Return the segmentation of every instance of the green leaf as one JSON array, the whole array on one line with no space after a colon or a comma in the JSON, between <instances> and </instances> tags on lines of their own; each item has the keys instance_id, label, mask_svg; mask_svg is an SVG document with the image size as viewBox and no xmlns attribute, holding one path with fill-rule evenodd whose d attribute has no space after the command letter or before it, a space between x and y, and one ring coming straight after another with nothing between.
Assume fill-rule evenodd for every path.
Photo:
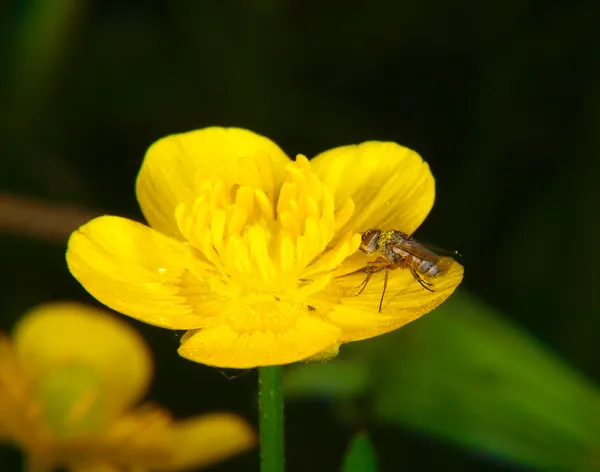
<instances>
[{"instance_id":1,"label":"green leaf","mask_svg":"<svg viewBox=\"0 0 600 472\"><path fill-rule=\"evenodd\" d=\"M496 456L540 470L566 470L586 472L600 470L600 392L593 384L530 335L510 323L492 307L464 293L458 293L434 312L400 330L371 340L349 344L342 348L340 356L325 369L320 366L305 365L297 371L290 371L287 380L291 393L300 396L323 395L342 400L370 398L371 414L381 423L402 425L443 438L471 449ZM352 369L360 370L362 380L351 387L339 387L345 377L352 379Z\"/></svg>"},{"instance_id":2,"label":"green leaf","mask_svg":"<svg viewBox=\"0 0 600 472\"><path fill-rule=\"evenodd\" d=\"M341 471L344 472L375 472L378 470L375 450L374 449L368 437L365 433L360 433L355 435L348 447L345 454Z\"/></svg>"},{"instance_id":3,"label":"green leaf","mask_svg":"<svg viewBox=\"0 0 600 472\"><path fill-rule=\"evenodd\" d=\"M511 325L489 306L463 294L450 299L438 310L410 327L399 331L386 340L387 354L371 365L375 372L373 393L375 414L381 421L406 425L447 438L460 444L506 458L538 469L580 471L599 470L600 394L588 381L541 345L537 340Z\"/></svg>"}]
</instances>

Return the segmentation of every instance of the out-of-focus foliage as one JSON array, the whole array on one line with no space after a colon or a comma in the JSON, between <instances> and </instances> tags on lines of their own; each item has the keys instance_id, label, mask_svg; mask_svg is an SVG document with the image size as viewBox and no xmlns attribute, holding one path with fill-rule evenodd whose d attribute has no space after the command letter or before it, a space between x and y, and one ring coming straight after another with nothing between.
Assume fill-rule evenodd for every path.
<instances>
[{"instance_id":1,"label":"out-of-focus foliage","mask_svg":"<svg viewBox=\"0 0 600 472\"><path fill-rule=\"evenodd\" d=\"M293 374L287 376L285 383L286 392L293 397L321 397L338 401L343 401L354 398L362 394L369 388L370 374L369 366L365 359L358 358L354 360L342 356L343 362L338 357L334 362L312 363L307 366L301 364L292 368Z\"/></svg>"},{"instance_id":2,"label":"out-of-focus foliage","mask_svg":"<svg viewBox=\"0 0 600 472\"><path fill-rule=\"evenodd\" d=\"M286 383L288 397L340 398L339 388L330 380L342 377L352 379L348 384L356 386L361 378L362 388L346 392L346 402L361 400L361 407L343 409L346 419L352 421L367 418L377 422L400 424L449 439L470 448L542 470L600 471L597 439L600 435L600 391L545 348L533 337L514 327L488 305L462 293L445 303L432 314L402 330L365 342L351 344L343 351L339 359L326 365L330 378L324 381L323 366L307 364L294 366L289 369ZM365 396L368 398L368 409L364 409ZM365 370L369 379L364 383Z\"/></svg>"},{"instance_id":3,"label":"out-of-focus foliage","mask_svg":"<svg viewBox=\"0 0 600 472\"><path fill-rule=\"evenodd\" d=\"M377 467L376 455L372 445L367 435L363 433L359 433L351 441L346 453L341 471L344 472L377 472L378 468Z\"/></svg>"},{"instance_id":4,"label":"out-of-focus foliage","mask_svg":"<svg viewBox=\"0 0 600 472\"><path fill-rule=\"evenodd\" d=\"M310 156L330 147L372 139L390 139L417 150L430 163L437 183L437 202L418 238L463 253L464 286L511 317L593 380L600 376L597 352L600 308L597 297L600 227L600 159L600 37L597 33L600 2L541 3L532 0L489 3L432 1L428 2L259 1L255 2L168 1L146 2L100 0L64 1L37 0L29 2L5 2L0 5L0 131L0 258L3 269L0 327L6 329L27 309L39 302L62 298L90 300L65 269L63 237L87 214L111 213L142 219L132 190L142 157L149 144L167 134L214 125L239 125L270 136L290 154L303 153ZM351 368L327 380L337 391L335 405L293 403L288 410L288 470L334 470L352 433L336 422L333 410L345 398L369 384L380 415L384 397L398 394L388 364L411 364L411 358L397 358L392 348L378 368L390 382L367 383L370 363L356 376ZM178 339L138 324L157 354L157 379L151 394L181 416L219 408L254 414L255 375L243 375L230 381L216 371L182 361L173 353ZM398 428L377 427L373 437L383 470L504 470L504 463L473 458L434 440L406 435ZM546 388L562 404L555 416L538 401L538 440L566 460L584 441L580 433L591 427L587 418L571 417L562 428L552 422L579 401L581 386L546 383L549 373L522 372L516 352L503 365L502 376L513 368L510 386L529 386L529 395ZM6 196L6 192L35 198L46 206L33 217L25 206ZM450 436L450 418L434 415L427 430ZM453 398L496 382L468 377L474 385L462 385ZM407 329L407 334L446 318L435 312ZM435 398L438 383L421 384L424 374L403 377L430 390L425 398ZM510 450L498 437L485 436L490 450ZM12 456L0 453L0 470L14 470ZM448 361L472 360L462 344ZM481 398L461 412L476 421ZM55 204L84 208L70 219ZM537 398L518 396L512 402L533 406ZM395 423L401 412L386 407L385 417ZM474 444L458 429L451 434L464 444ZM561 435L575 438L558 448L553 446ZM523 420L498 410L496 418ZM256 463L236 464L231 468L256 467ZM17 221L21 230L9 234Z\"/></svg>"}]
</instances>

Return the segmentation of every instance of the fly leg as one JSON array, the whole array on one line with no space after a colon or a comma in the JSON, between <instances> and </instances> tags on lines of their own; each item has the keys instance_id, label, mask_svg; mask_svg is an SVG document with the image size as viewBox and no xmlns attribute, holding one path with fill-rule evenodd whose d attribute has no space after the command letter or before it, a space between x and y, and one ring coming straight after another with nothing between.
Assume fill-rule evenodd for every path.
<instances>
[{"instance_id":1,"label":"fly leg","mask_svg":"<svg viewBox=\"0 0 600 472\"><path fill-rule=\"evenodd\" d=\"M370 280L373 275L378 273L385 269L389 266L389 261L382 257L380 257L373 261L368 262L366 266L349 273L342 275L336 278L347 277L358 273L362 273L366 274L365 279L355 288L360 290L353 296L359 296L366 288Z\"/></svg>"},{"instance_id":2,"label":"fly leg","mask_svg":"<svg viewBox=\"0 0 600 472\"><path fill-rule=\"evenodd\" d=\"M386 267L385 270L384 282L383 289L379 305L378 313L381 313L385 294L387 288L389 272L389 267Z\"/></svg>"},{"instance_id":3,"label":"fly leg","mask_svg":"<svg viewBox=\"0 0 600 472\"><path fill-rule=\"evenodd\" d=\"M412 268L409 268L411 273L417 282L425 289L431 292L434 292L434 289L432 288L433 284L426 281L411 267Z\"/></svg>"},{"instance_id":4,"label":"fly leg","mask_svg":"<svg viewBox=\"0 0 600 472\"><path fill-rule=\"evenodd\" d=\"M366 288L371 277L375 272L369 271L366 270L366 268L361 270L361 271L366 273L366 277L360 285L355 288L360 288L360 290L353 296L357 296L361 294Z\"/></svg>"},{"instance_id":5,"label":"fly leg","mask_svg":"<svg viewBox=\"0 0 600 472\"><path fill-rule=\"evenodd\" d=\"M383 257L379 257L374 261L368 263L366 267L363 268L358 271L366 273L365 280L356 288L360 287L360 290L354 295L356 296L360 295L366 288L372 276L373 275L378 273L385 269L386 273L386 284L387 282L387 276L389 261Z\"/></svg>"}]
</instances>

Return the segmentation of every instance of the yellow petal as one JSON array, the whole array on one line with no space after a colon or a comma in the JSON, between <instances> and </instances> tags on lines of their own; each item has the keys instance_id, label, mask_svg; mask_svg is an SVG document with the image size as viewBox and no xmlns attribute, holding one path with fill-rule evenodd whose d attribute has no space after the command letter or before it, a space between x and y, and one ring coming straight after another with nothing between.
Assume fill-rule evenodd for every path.
<instances>
[{"instance_id":1,"label":"yellow petal","mask_svg":"<svg viewBox=\"0 0 600 472\"><path fill-rule=\"evenodd\" d=\"M15 350L22 365L32 377L48 379L52 372L66 373L65 367L86 368L97 373L102 379L102 397L106 400L108 413L112 415L138 400L145 393L152 374L152 362L150 352L142 337L132 328L120 319L100 310L73 302L45 304L35 308L25 315L15 328L14 336Z\"/></svg>"},{"instance_id":2,"label":"yellow petal","mask_svg":"<svg viewBox=\"0 0 600 472\"><path fill-rule=\"evenodd\" d=\"M304 359L325 350L338 343L339 329L331 324L299 311L298 313L289 316L295 318L295 322L289 329L277 331L267 330L255 330L244 332L237 331L225 324L192 332L182 340L182 344L178 351L181 356L196 362L217 367L234 368L250 368L261 366L286 364ZM254 316L250 312L247 316Z\"/></svg>"},{"instance_id":3,"label":"yellow petal","mask_svg":"<svg viewBox=\"0 0 600 472\"><path fill-rule=\"evenodd\" d=\"M104 462L95 462L91 463L85 462L82 464L78 463L69 467L69 472L119 472L122 470L120 466ZM139 469L135 472L145 472L141 469Z\"/></svg>"},{"instance_id":4,"label":"yellow petal","mask_svg":"<svg viewBox=\"0 0 600 472\"><path fill-rule=\"evenodd\" d=\"M152 404L144 404L139 407L129 411L119 417L106 428L102 435L96 437L92 443L88 441L85 445L86 459L99 461L103 459L114 464L120 464L123 470L149 470L153 465L166 463L173 453L173 445L171 429L173 422L169 412Z\"/></svg>"},{"instance_id":5,"label":"yellow petal","mask_svg":"<svg viewBox=\"0 0 600 472\"><path fill-rule=\"evenodd\" d=\"M408 323L433 310L451 295L463 278L463 267L451 258L445 258L440 261L441 275L427 281L433 283L433 292L424 289L414 278L408 269L398 269L390 271L381 313L377 312L383 291L384 277L383 272L373 276L364 290L360 295L356 295L359 286L365 280L365 275L360 273L344 278L335 279L342 287L345 294L327 315L328 319L342 329L341 342L355 341L372 337L392 331ZM364 261L360 266L364 267Z\"/></svg>"},{"instance_id":6,"label":"yellow petal","mask_svg":"<svg viewBox=\"0 0 600 472\"><path fill-rule=\"evenodd\" d=\"M203 326L202 318L195 313L189 298L203 294L190 293L187 278L198 282L193 287L202 287L202 282L191 275L187 267L189 263L188 247L182 243L141 224L124 218L104 216L95 219L79 228L70 237L66 256L69 270L91 295L107 306L119 312L153 325L173 329L191 329Z\"/></svg>"},{"instance_id":7,"label":"yellow petal","mask_svg":"<svg viewBox=\"0 0 600 472\"><path fill-rule=\"evenodd\" d=\"M335 148L315 157L311 162L313 169L334 195L336 207L342 207L349 197L354 202L355 210L351 218L341 231L362 232L370 228L389 228L412 234L425 219L432 207L435 195L434 180L429 167L416 152L392 142L373 142Z\"/></svg>"},{"instance_id":8,"label":"yellow petal","mask_svg":"<svg viewBox=\"0 0 600 472\"><path fill-rule=\"evenodd\" d=\"M334 359L339 353L340 344L329 346L329 347L323 351L319 352L308 358L304 359L305 361L310 362L325 362Z\"/></svg>"},{"instance_id":9,"label":"yellow petal","mask_svg":"<svg viewBox=\"0 0 600 472\"><path fill-rule=\"evenodd\" d=\"M213 413L174 423L171 429L173 442L172 455L169 461L153 470L165 470L172 471L203 467L216 463L243 452L254 446L256 442L255 433L245 421L236 415L225 413Z\"/></svg>"},{"instance_id":10,"label":"yellow petal","mask_svg":"<svg viewBox=\"0 0 600 472\"><path fill-rule=\"evenodd\" d=\"M146 218L152 227L165 234L178 238L183 239L175 221L175 209L181 203L190 203L196 195L199 177L204 181L209 181L215 173L224 170L234 178L236 173L245 171L243 158L265 153L273 164L273 168L283 171L283 167L289 160L283 151L269 139L244 129L212 127L186 133L168 136L155 142L147 152L137 179L136 190L139 203ZM264 182L263 188L273 187L273 183ZM248 179L254 177L248 173L243 176ZM272 180L280 176L270 176Z\"/></svg>"},{"instance_id":11,"label":"yellow petal","mask_svg":"<svg viewBox=\"0 0 600 472\"><path fill-rule=\"evenodd\" d=\"M39 410L32 404L31 391L31 378L23 369L15 352L14 346L9 338L0 331L0 442L8 442L18 445L21 449L30 450L37 444L39 437Z\"/></svg>"},{"instance_id":12,"label":"yellow petal","mask_svg":"<svg viewBox=\"0 0 600 472\"><path fill-rule=\"evenodd\" d=\"M255 444L255 435L247 423L237 416L226 413L210 414L175 422L167 411L150 404L146 404L121 416L107 428L105 432L84 446L85 456L79 451L78 456L86 459L91 463L119 464L123 468L129 470L151 470L172 471L199 467L214 463L246 450Z\"/></svg>"}]
</instances>

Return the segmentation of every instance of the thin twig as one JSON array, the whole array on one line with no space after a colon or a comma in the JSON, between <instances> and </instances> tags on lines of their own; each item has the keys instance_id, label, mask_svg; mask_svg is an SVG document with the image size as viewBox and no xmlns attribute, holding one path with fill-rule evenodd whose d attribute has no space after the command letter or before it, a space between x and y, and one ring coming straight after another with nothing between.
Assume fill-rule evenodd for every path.
<instances>
[{"instance_id":1,"label":"thin twig","mask_svg":"<svg viewBox=\"0 0 600 472\"><path fill-rule=\"evenodd\" d=\"M71 232L88 221L102 214L88 209L64 204L49 203L26 197L8 194L0 194L0 232L6 232L55 242L64 243L68 238Z\"/></svg>"}]
</instances>

